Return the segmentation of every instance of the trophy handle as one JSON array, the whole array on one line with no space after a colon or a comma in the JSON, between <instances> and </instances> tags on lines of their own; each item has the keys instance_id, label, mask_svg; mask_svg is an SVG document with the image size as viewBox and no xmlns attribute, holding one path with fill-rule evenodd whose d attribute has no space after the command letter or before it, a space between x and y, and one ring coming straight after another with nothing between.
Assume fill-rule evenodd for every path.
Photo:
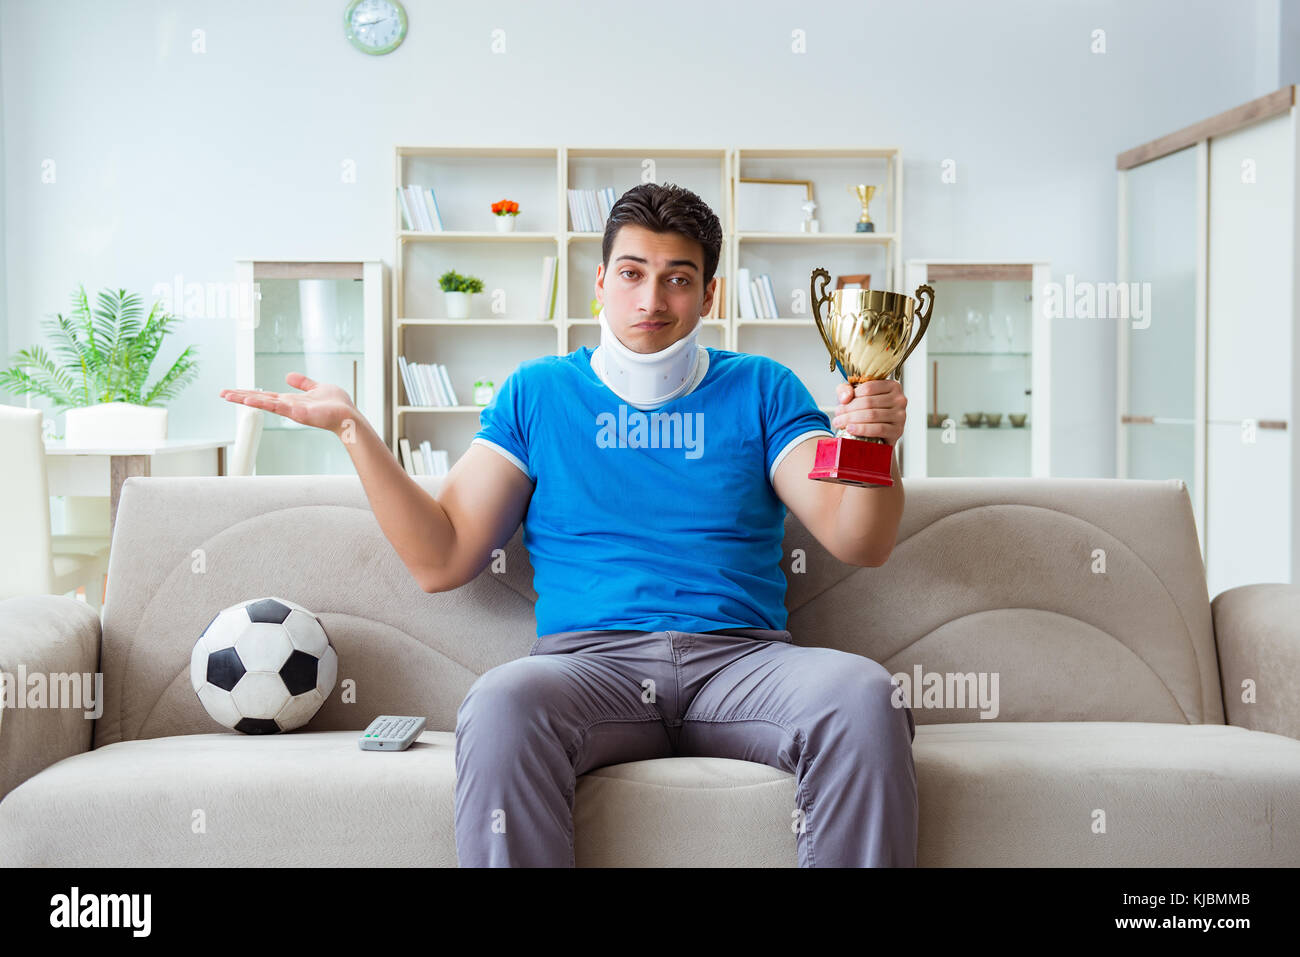
<instances>
[{"instance_id":1,"label":"trophy handle","mask_svg":"<svg viewBox=\"0 0 1300 957\"><path fill-rule=\"evenodd\" d=\"M919 308L914 314L920 321L920 327L908 348L900 360L895 371L901 370L904 362L919 343L926 331L932 310L934 295L933 288L927 284L922 284L916 291L916 298L919 304L923 297L929 297L923 308Z\"/></svg>"},{"instance_id":2,"label":"trophy handle","mask_svg":"<svg viewBox=\"0 0 1300 957\"><path fill-rule=\"evenodd\" d=\"M829 303L832 298L830 291L826 289L820 294L817 289L817 281L819 277L824 280L823 287L829 286L830 280L830 274L825 268L817 267L813 270L811 282L811 305L814 320L830 355L829 371L834 371L836 367L836 350L823 325L821 317L821 308L824 303Z\"/></svg>"}]
</instances>

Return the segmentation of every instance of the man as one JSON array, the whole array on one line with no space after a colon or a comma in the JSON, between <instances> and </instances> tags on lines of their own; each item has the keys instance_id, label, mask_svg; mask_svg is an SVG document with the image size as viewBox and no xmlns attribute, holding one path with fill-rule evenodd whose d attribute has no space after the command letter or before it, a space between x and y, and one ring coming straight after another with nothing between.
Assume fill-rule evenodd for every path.
<instances>
[{"instance_id":1,"label":"man","mask_svg":"<svg viewBox=\"0 0 1300 957\"><path fill-rule=\"evenodd\" d=\"M668 756L718 756L765 763L795 774L797 860L801 866L913 866L916 858L917 809L912 712L891 704L892 680L884 666L861 655L793 644L786 622L782 544L787 506L834 556L849 564L878 567L892 551L904 503L896 459L892 487L861 488L808 480L817 444L834 426L896 443L904 428L906 399L893 379L840 387L837 417L830 421L791 370L770 358L697 346L700 316L711 309L722 237L719 219L695 193L672 185L643 184L625 193L610 211L595 283L600 312L601 345L522 362L481 415L481 428L432 501L407 475L341 390L291 373L287 380L306 394L230 393L230 398L353 436L348 446L382 529L427 592L453 589L475 578L522 522L537 593L537 639L528 656L491 669L476 681L459 708L456 732L455 835L461 866L574 866L572 803L577 776L603 765Z\"/></svg>"}]
</instances>

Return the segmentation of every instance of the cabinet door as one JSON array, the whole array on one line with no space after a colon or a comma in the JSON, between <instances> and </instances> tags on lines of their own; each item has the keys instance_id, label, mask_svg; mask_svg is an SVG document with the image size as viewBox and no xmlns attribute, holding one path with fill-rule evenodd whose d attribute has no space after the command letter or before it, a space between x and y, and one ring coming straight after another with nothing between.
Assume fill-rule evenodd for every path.
<instances>
[{"instance_id":1,"label":"cabinet door","mask_svg":"<svg viewBox=\"0 0 1300 957\"><path fill-rule=\"evenodd\" d=\"M254 338L253 378L256 386L276 392L296 392L285 380L288 373L297 371L319 382L334 384L345 390L358 404L368 389L363 279L327 276L309 278L259 277L260 315ZM349 474L355 471L345 447L328 431L302 425L284 416L266 415L256 458L256 472L260 475Z\"/></svg>"},{"instance_id":2,"label":"cabinet door","mask_svg":"<svg viewBox=\"0 0 1300 957\"><path fill-rule=\"evenodd\" d=\"M1293 222L1295 177L1293 117L1289 112L1210 140L1209 250L1207 376L1207 582L1211 596L1242 583L1291 581L1292 474L1290 452L1292 422L1286 422L1286 430L1251 427L1260 420L1287 421L1291 407L1294 305L1290 296L1294 262Z\"/></svg>"},{"instance_id":3,"label":"cabinet door","mask_svg":"<svg viewBox=\"0 0 1300 957\"><path fill-rule=\"evenodd\" d=\"M1120 409L1125 477L1144 479L1181 478L1195 503L1198 495L1195 473L1196 316L1198 181L1196 147L1189 147L1126 172L1126 216L1122 221L1123 279L1141 294L1146 314L1122 319L1118 334L1127 338L1127 363ZM1124 422L1126 415L1154 421Z\"/></svg>"}]
</instances>

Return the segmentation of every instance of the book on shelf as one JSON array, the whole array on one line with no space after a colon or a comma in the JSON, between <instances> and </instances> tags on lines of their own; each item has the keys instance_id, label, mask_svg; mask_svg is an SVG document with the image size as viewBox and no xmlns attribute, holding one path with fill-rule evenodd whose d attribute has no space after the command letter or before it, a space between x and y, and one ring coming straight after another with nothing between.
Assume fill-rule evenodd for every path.
<instances>
[{"instance_id":1,"label":"book on shelf","mask_svg":"<svg viewBox=\"0 0 1300 957\"><path fill-rule=\"evenodd\" d=\"M447 404L451 406L457 406L459 403L455 392L453 388L445 365L437 364L435 368L439 375L444 395L448 400Z\"/></svg>"},{"instance_id":2,"label":"book on shelf","mask_svg":"<svg viewBox=\"0 0 1300 957\"><path fill-rule=\"evenodd\" d=\"M407 201L407 209L412 221L412 227L414 231L432 231L431 223L426 204L423 200L418 188L414 186L405 186L403 192Z\"/></svg>"},{"instance_id":3,"label":"book on shelf","mask_svg":"<svg viewBox=\"0 0 1300 957\"><path fill-rule=\"evenodd\" d=\"M398 354L399 367L409 403L416 406L435 407L457 406L459 403L445 366L441 364L408 362L404 355Z\"/></svg>"},{"instance_id":4,"label":"book on shelf","mask_svg":"<svg viewBox=\"0 0 1300 957\"><path fill-rule=\"evenodd\" d=\"M779 311L775 300L774 291L769 274L764 273L759 278L761 295L760 299L765 305L765 313L762 318L779 318Z\"/></svg>"},{"instance_id":5,"label":"book on shelf","mask_svg":"<svg viewBox=\"0 0 1300 957\"><path fill-rule=\"evenodd\" d=\"M722 318L722 307L725 302L726 292L726 281L725 277L717 276L715 292L712 304L709 311L703 318L706 320L717 320Z\"/></svg>"},{"instance_id":6,"label":"book on shelf","mask_svg":"<svg viewBox=\"0 0 1300 957\"><path fill-rule=\"evenodd\" d=\"M740 267L737 271L738 280L737 291L739 319L753 319L757 317L752 296L753 292L749 269Z\"/></svg>"},{"instance_id":7,"label":"book on shelf","mask_svg":"<svg viewBox=\"0 0 1300 957\"><path fill-rule=\"evenodd\" d=\"M605 224L612 207L618 199L613 186L600 189L567 189L572 230L583 232L603 232Z\"/></svg>"},{"instance_id":8,"label":"book on shelf","mask_svg":"<svg viewBox=\"0 0 1300 957\"><path fill-rule=\"evenodd\" d=\"M557 294L558 262L556 257L548 255L543 260L540 291L540 312L539 317L543 320L553 320Z\"/></svg>"},{"instance_id":9,"label":"book on shelf","mask_svg":"<svg viewBox=\"0 0 1300 957\"><path fill-rule=\"evenodd\" d=\"M403 225L408 231L441 232L443 228L434 193L432 188L414 184L409 184L398 188L399 205L402 213Z\"/></svg>"},{"instance_id":10,"label":"book on shelf","mask_svg":"<svg viewBox=\"0 0 1300 957\"><path fill-rule=\"evenodd\" d=\"M405 192L401 187L397 187L396 190L401 221L401 228L405 231L412 231L414 228L411 211Z\"/></svg>"},{"instance_id":11,"label":"book on shelf","mask_svg":"<svg viewBox=\"0 0 1300 957\"><path fill-rule=\"evenodd\" d=\"M449 469L449 457L446 449L433 449L429 440L423 440L416 449L412 450L409 438L402 436L399 440L401 463L406 472L411 475L445 476Z\"/></svg>"},{"instance_id":12,"label":"book on shelf","mask_svg":"<svg viewBox=\"0 0 1300 957\"><path fill-rule=\"evenodd\" d=\"M774 289L769 274L752 275L749 269L741 268L737 270L739 283L737 287L739 319L779 319L779 312L775 298Z\"/></svg>"}]
</instances>

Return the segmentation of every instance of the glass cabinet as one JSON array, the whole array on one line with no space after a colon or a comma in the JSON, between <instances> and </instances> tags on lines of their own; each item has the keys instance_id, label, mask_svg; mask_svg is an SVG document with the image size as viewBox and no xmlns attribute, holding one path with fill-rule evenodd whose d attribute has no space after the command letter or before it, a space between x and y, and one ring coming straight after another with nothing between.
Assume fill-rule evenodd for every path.
<instances>
[{"instance_id":1,"label":"glass cabinet","mask_svg":"<svg viewBox=\"0 0 1300 957\"><path fill-rule=\"evenodd\" d=\"M1047 388L1049 348L1047 324L1040 291L1050 277L1045 263L986 263L909 260L906 287L910 294L923 283L932 286L935 298L927 331L905 365L902 383L909 402L902 461L904 475L1015 477L1043 476L1050 473Z\"/></svg>"},{"instance_id":2,"label":"glass cabinet","mask_svg":"<svg viewBox=\"0 0 1300 957\"><path fill-rule=\"evenodd\" d=\"M346 390L358 409L382 437L385 433L383 392L384 270L382 262L323 263L242 261L237 266L241 281L252 284L252 322L241 323L236 375L240 388L257 388L280 393L298 391L285 380L290 372L299 372L319 383L330 383ZM349 474L355 470L346 449L335 435L272 413L265 414L255 460L256 475Z\"/></svg>"}]
</instances>

